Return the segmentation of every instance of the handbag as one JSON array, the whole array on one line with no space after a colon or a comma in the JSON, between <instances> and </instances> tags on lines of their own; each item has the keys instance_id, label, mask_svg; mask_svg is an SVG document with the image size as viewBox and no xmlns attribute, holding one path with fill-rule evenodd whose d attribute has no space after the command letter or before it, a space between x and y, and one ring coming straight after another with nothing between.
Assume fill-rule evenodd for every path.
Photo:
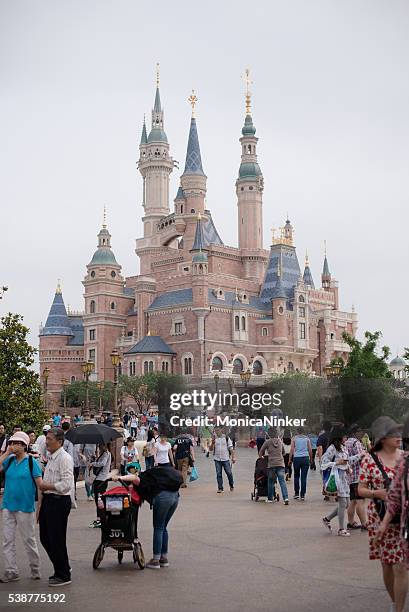
<instances>
[{"instance_id":1,"label":"handbag","mask_svg":"<svg viewBox=\"0 0 409 612\"><path fill-rule=\"evenodd\" d=\"M330 495L334 495L337 491L337 486L335 474L335 469L336 468L332 467L328 478L325 483L324 488L326 494Z\"/></svg>"},{"instance_id":2,"label":"handbag","mask_svg":"<svg viewBox=\"0 0 409 612\"><path fill-rule=\"evenodd\" d=\"M387 474L383 466L375 452L370 452L371 455L374 461L381 473L383 478L385 490L389 490L391 484L391 480ZM374 498L373 500L376 512L381 520L382 521L386 513L387 507L385 500ZM400 513L394 515L390 523L391 524L400 524L401 515Z\"/></svg>"},{"instance_id":3,"label":"handbag","mask_svg":"<svg viewBox=\"0 0 409 612\"><path fill-rule=\"evenodd\" d=\"M190 477L190 482L196 481L199 477L198 471L197 470L195 466L193 466L192 469Z\"/></svg>"}]
</instances>

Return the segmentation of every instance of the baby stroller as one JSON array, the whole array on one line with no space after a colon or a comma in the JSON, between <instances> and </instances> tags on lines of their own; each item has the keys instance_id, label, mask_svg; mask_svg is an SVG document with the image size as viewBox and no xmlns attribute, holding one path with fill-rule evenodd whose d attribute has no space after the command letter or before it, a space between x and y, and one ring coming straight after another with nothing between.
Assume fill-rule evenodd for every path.
<instances>
[{"instance_id":1,"label":"baby stroller","mask_svg":"<svg viewBox=\"0 0 409 612\"><path fill-rule=\"evenodd\" d=\"M251 495L251 500L258 501L260 497L267 497L267 483L268 477L267 475L268 457L263 457L256 460L254 475L254 489ZM278 502L280 498L276 491L274 482L273 499Z\"/></svg>"},{"instance_id":2,"label":"baby stroller","mask_svg":"<svg viewBox=\"0 0 409 612\"><path fill-rule=\"evenodd\" d=\"M141 498L133 487L128 487L126 483L120 481L121 485L107 490L100 498L98 508L98 512L101 522L101 542L95 552L93 559L93 568L97 569L102 561L106 548L110 547L117 551L118 557L118 563L122 563L124 550L133 551L133 560L141 569L145 569L145 559L141 544L138 539L137 529L139 508L141 504Z\"/></svg>"}]
</instances>

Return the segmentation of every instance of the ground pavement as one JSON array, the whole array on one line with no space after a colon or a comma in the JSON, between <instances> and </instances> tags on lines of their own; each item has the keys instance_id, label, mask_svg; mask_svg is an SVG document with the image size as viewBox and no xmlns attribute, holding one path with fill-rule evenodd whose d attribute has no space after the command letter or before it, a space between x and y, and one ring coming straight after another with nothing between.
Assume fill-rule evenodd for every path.
<instances>
[{"instance_id":1,"label":"ground pavement","mask_svg":"<svg viewBox=\"0 0 409 612\"><path fill-rule=\"evenodd\" d=\"M238 448L238 462L234 469L236 483L235 492L226 491L223 495L217 495L213 460L196 451L200 479L182 491L180 505L170 524L169 567L158 570L140 570L133 564L131 553L125 551L122 565L118 564L115 551L108 548L99 570L92 570L92 557L100 539L100 530L87 527L95 515L95 506L85 500L85 491L80 488L78 509L70 514L68 543L73 575L73 583L56 591L66 593L66 604L24 604L25 609L48 610L58 607L70 611L85 609L90 612L109 612L113 610L143 607L159 612L174 612L181 610L237 612L251 610L267 610L277 612L300 612L327 609L331 606L347 611L360 612L389 610L388 601L382 586L379 563L368 560L367 534L354 532L350 538L341 538L331 534L321 525L321 518L330 506L321 500L319 473L310 473L307 498L304 503L292 500L292 483L290 483L290 506L250 501L256 450ZM7 603L9 593L55 593L55 589L48 589L46 578L53 572L41 546L43 581L33 583L28 577L27 562L19 540L18 553L22 578L19 582L0 586L0 609L15 609L23 605ZM139 533L147 560L151 557L152 517L149 507L145 503L140 512ZM0 572L5 567L0 559Z\"/></svg>"}]
</instances>

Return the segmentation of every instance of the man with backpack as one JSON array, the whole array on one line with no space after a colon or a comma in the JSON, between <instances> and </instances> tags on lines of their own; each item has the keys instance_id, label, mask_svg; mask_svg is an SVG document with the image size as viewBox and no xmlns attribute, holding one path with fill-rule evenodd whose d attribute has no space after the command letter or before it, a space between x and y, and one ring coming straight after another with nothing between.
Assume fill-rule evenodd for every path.
<instances>
[{"instance_id":1,"label":"man with backpack","mask_svg":"<svg viewBox=\"0 0 409 612\"><path fill-rule=\"evenodd\" d=\"M184 432L176 439L173 448L175 452L175 457L177 469L182 473L183 481L182 488L187 488L187 477L189 465L193 465L195 459L193 445L192 441L188 434Z\"/></svg>"},{"instance_id":2,"label":"man with backpack","mask_svg":"<svg viewBox=\"0 0 409 612\"><path fill-rule=\"evenodd\" d=\"M41 480L41 467L33 457L27 454L30 441L29 436L25 433L20 431L10 437L6 451L0 457L0 466L3 472L5 480L5 486L3 500L1 508L3 512L3 549L5 561L5 573L0 582L6 583L19 580L19 572L16 559L16 533L18 528L29 560L32 580L40 580L40 560L35 535L35 504L36 496Z\"/></svg>"},{"instance_id":3,"label":"man with backpack","mask_svg":"<svg viewBox=\"0 0 409 612\"><path fill-rule=\"evenodd\" d=\"M221 494L224 490L223 485L223 477L222 470L224 470L228 479L230 491L234 491L234 482L231 465L235 463L235 452L232 441L224 432L221 428L215 428L215 435L212 440L210 448L210 451L213 451L218 488L217 493Z\"/></svg>"}]
</instances>

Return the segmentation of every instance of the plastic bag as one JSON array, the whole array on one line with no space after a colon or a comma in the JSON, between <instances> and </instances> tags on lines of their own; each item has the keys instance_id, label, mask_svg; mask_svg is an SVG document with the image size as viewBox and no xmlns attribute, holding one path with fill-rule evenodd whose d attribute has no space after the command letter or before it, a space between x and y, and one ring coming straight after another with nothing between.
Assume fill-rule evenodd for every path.
<instances>
[{"instance_id":1,"label":"plastic bag","mask_svg":"<svg viewBox=\"0 0 409 612\"><path fill-rule=\"evenodd\" d=\"M336 468L334 467L333 466L330 473L328 478L325 483L324 487L325 491L328 495L334 495L337 491L337 481L335 472Z\"/></svg>"},{"instance_id":2,"label":"plastic bag","mask_svg":"<svg viewBox=\"0 0 409 612\"><path fill-rule=\"evenodd\" d=\"M190 477L190 482L196 481L199 477L198 471L197 470L195 466L193 466L192 469Z\"/></svg>"}]
</instances>

